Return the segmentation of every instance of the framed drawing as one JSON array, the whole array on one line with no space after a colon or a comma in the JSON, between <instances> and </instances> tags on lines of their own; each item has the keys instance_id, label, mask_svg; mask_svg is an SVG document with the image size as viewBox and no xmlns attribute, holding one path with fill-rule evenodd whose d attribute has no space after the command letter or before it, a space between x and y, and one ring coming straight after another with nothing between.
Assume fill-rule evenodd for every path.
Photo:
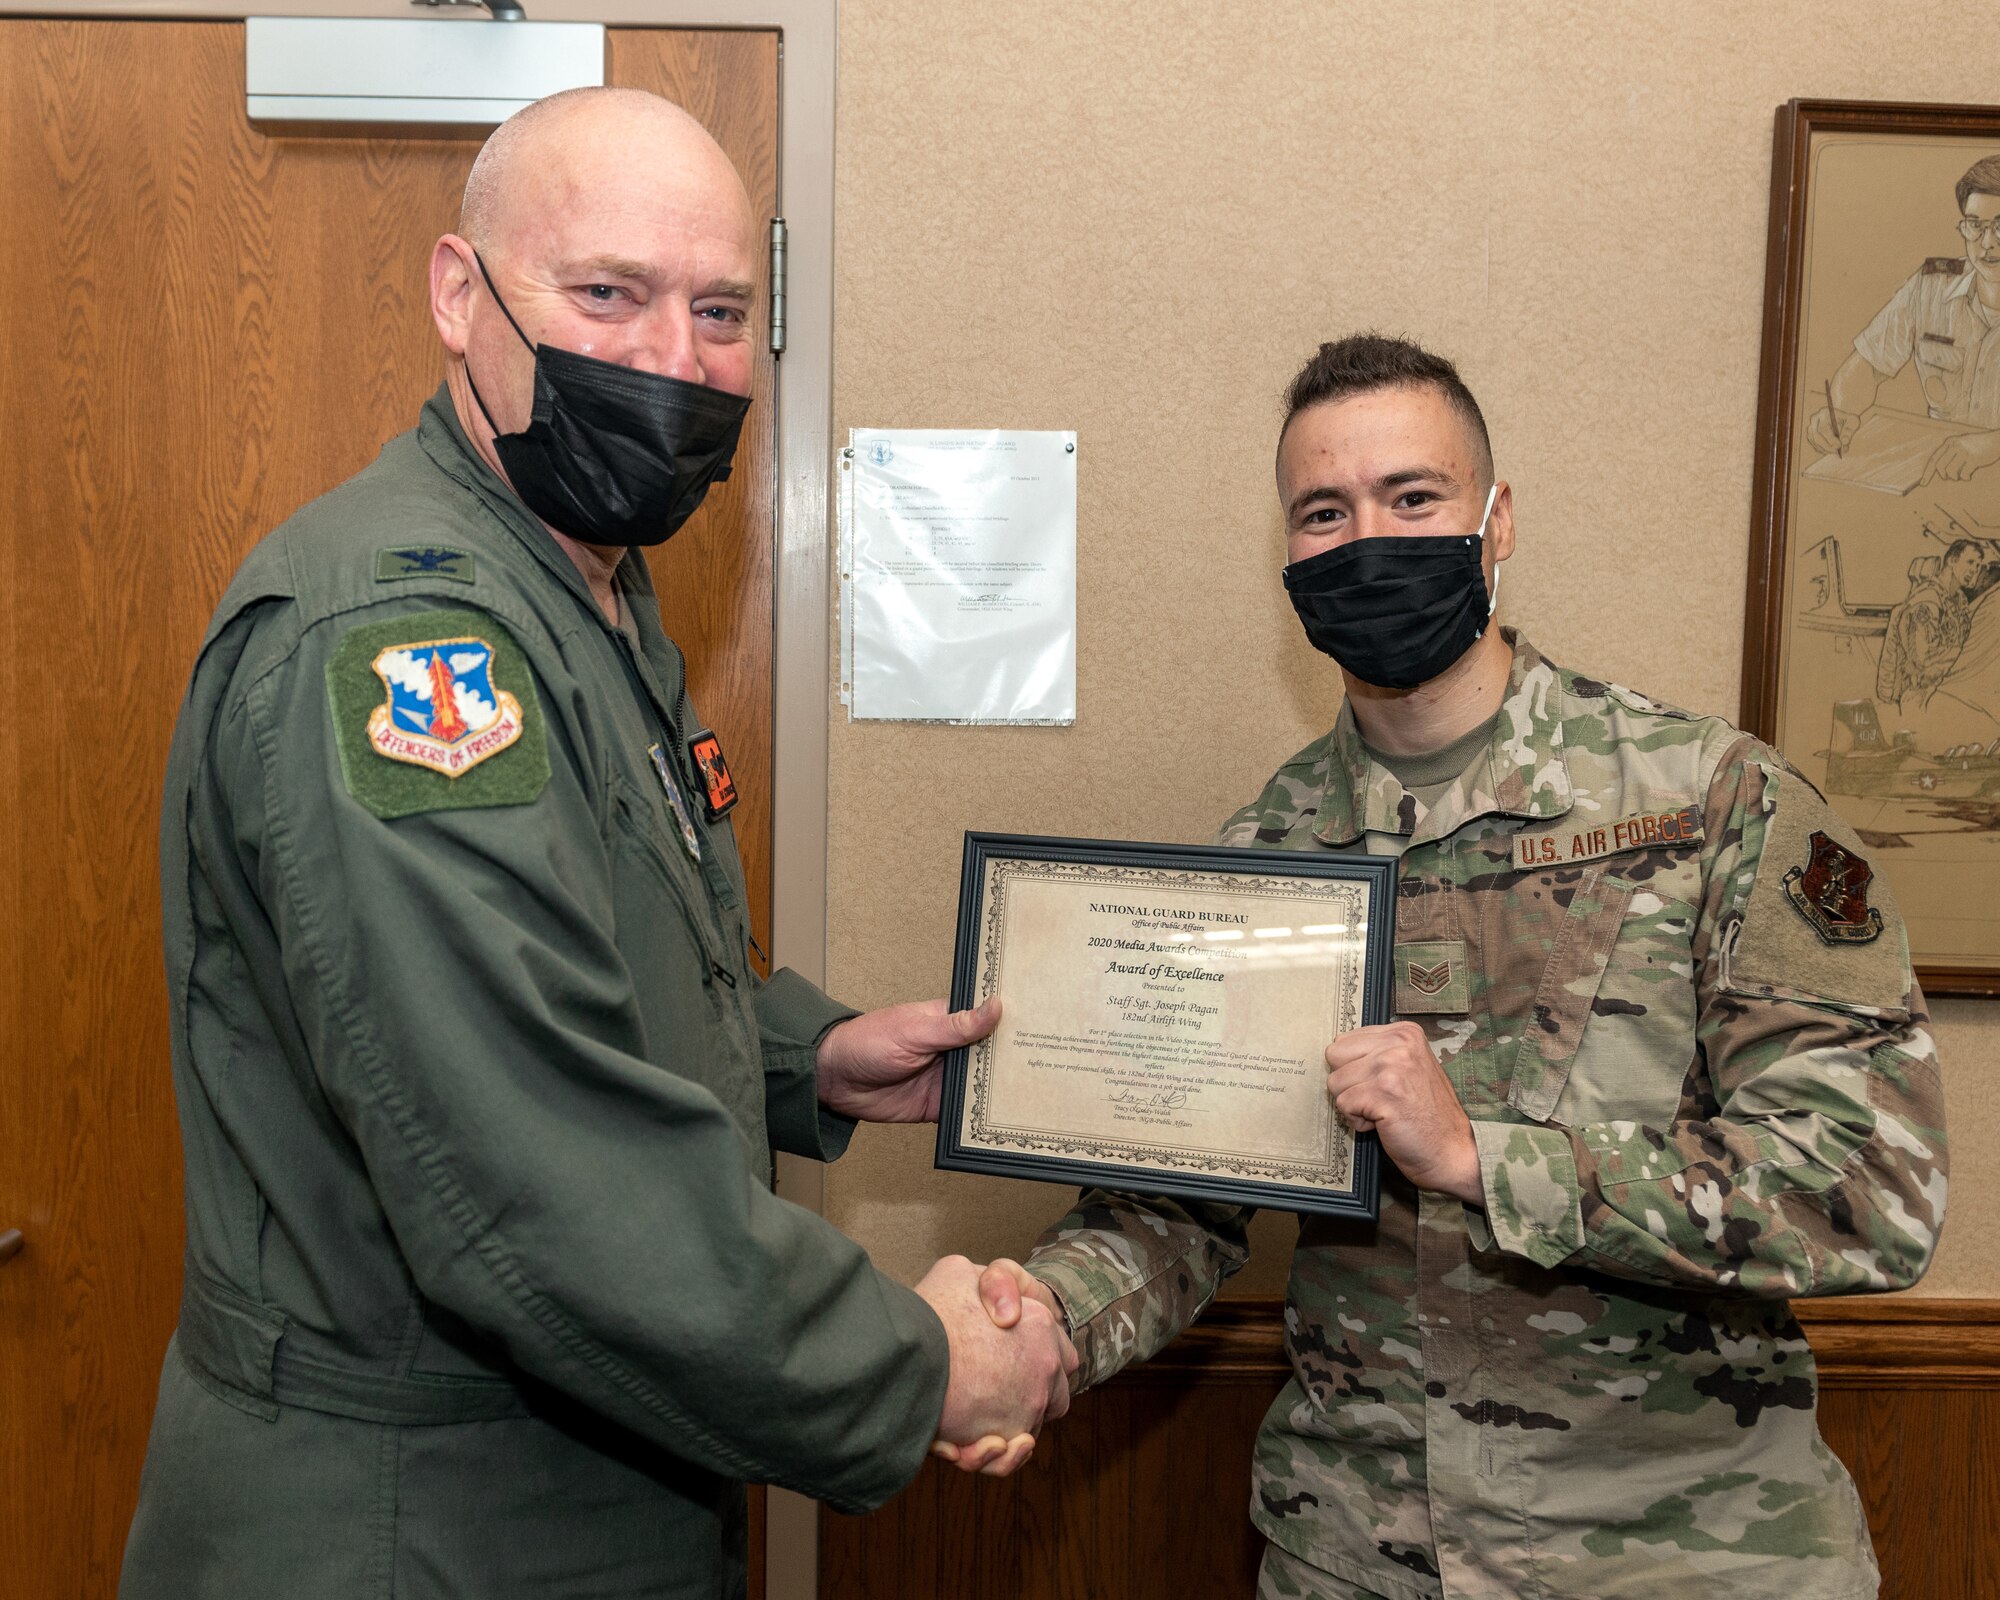
<instances>
[{"instance_id":1,"label":"framed drawing","mask_svg":"<svg viewBox=\"0 0 2000 1600\"><path fill-rule=\"evenodd\" d=\"M1373 1134L1356 1135L1333 1110L1323 1051L1336 1034L1390 1019L1395 858L971 833L966 836L952 1005L964 1010L999 995L1003 1013L994 1035L947 1057L938 1132L938 1167L1298 1211L1373 1217L1377 1211L1379 1147Z\"/></svg>"},{"instance_id":2,"label":"framed drawing","mask_svg":"<svg viewBox=\"0 0 2000 1600\"><path fill-rule=\"evenodd\" d=\"M1780 109L1776 123L1741 720L1806 773L1867 844L1907 920L1918 976L1929 994L2000 995L2000 364L2000 108L1798 100Z\"/></svg>"}]
</instances>

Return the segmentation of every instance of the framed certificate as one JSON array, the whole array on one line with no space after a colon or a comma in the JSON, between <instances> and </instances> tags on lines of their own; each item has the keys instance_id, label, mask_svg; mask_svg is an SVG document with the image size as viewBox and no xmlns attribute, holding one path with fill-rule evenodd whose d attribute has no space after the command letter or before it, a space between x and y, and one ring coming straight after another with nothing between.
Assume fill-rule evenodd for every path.
<instances>
[{"instance_id":1,"label":"framed certificate","mask_svg":"<svg viewBox=\"0 0 2000 1600\"><path fill-rule=\"evenodd\" d=\"M1379 1147L1373 1134L1357 1135L1337 1116L1326 1088L1325 1047L1338 1033L1390 1020L1395 858L967 833L951 1005L964 1010L998 994L1003 1015L993 1036L946 1058L936 1160L939 1167L1284 1210L1364 1216L1377 1213Z\"/></svg>"}]
</instances>

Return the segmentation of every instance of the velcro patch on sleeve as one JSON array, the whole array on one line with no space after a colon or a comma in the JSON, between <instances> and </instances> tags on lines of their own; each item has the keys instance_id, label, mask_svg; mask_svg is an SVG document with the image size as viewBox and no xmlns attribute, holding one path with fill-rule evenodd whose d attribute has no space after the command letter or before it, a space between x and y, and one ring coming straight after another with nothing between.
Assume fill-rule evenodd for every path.
<instances>
[{"instance_id":1,"label":"velcro patch on sleeve","mask_svg":"<svg viewBox=\"0 0 2000 1600\"><path fill-rule=\"evenodd\" d=\"M350 795L383 820L431 811L517 805L537 799L550 777L546 727L527 659L512 636L489 612L441 609L358 626L342 637L326 668L330 707L343 777Z\"/></svg>"},{"instance_id":2,"label":"velcro patch on sleeve","mask_svg":"<svg viewBox=\"0 0 2000 1600\"><path fill-rule=\"evenodd\" d=\"M1912 979L1904 927L1886 883L1869 861L1861 841L1806 781L1773 765L1765 765L1762 830L1745 830L1746 851L1756 842L1754 873L1740 928L1728 957L1726 987L1737 992L1863 1007L1893 1014L1905 1008Z\"/></svg>"},{"instance_id":3,"label":"velcro patch on sleeve","mask_svg":"<svg viewBox=\"0 0 2000 1600\"><path fill-rule=\"evenodd\" d=\"M476 562L471 553L451 546L427 544L384 547L376 553L375 580L379 583L416 579L440 579L472 585L476 577Z\"/></svg>"},{"instance_id":4,"label":"velcro patch on sleeve","mask_svg":"<svg viewBox=\"0 0 2000 1600\"><path fill-rule=\"evenodd\" d=\"M1702 811L1698 805L1691 804L1678 810L1637 814L1606 824L1566 826L1515 834L1512 857L1517 871L1589 862L1629 851L1699 844L1704 836Z\"/></svg>"}]
</instances>

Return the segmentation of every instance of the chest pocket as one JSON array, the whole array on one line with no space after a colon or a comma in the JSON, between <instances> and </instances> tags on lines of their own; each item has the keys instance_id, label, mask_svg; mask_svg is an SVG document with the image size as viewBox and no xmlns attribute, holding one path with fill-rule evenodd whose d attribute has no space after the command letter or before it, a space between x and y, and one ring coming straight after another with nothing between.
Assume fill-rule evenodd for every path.
<instances>
[{"instance_id":1,"label":"chest pocket","mask_svg":"<svg viewBox=\"0 0 2000 1600\"><path fill-rule=\"evenodd\" d=\"M762 1065L746 976L738 977L722 941L724 933L695 866L675 840L662 838L668 823L648 806L647 797L614 775L611 781L613 900L617 942L631 973L651 1059L710 1090L728 1108L754 1147L765 1146Z\"/></svg>"},{"instance_id":2,"label":"chest pocket","mask_svg":"<svg viewBox=\"0 0 2000 1600\"><path fill-rule=\"evenodd\" d=\"M1933 409L1946 410L1952 409L1966 362L1966 353L1946 335L1925 333L1916 343L1915 357L1921 387L1928 405Z\"/></svg>"},{"instance_id":3,"label":"chest pocket","mask_svg":"<svg viewBox=\"0 0 2000 1600\"><path fill-rule=\"evenodd\" d=\"M1965 356L1951 335L1926 333L1919 340L1915 354L1920 367L1942 373L1958 373L1965 365Z\"/></svg>"},{"instance_id":4,"label":"chest pocket","mask_svg":"<svg viewBox=\"0 0 2000 1600\"><path fill-rule=\"evenodd\" d=\"M1549 953L1519 1029L1512 1060L1506 1102L1525 1119L1571 1125L1623 1118L1658 1125L1673 1119L1694 1049L1695 999L1692 980L1692 939L1696 917L1685 878L1699 879L1692 860L1658 869L1667 851L1597 862L1587 867L1552 929L1543 933Z\"/></svg>"}]
</instances>

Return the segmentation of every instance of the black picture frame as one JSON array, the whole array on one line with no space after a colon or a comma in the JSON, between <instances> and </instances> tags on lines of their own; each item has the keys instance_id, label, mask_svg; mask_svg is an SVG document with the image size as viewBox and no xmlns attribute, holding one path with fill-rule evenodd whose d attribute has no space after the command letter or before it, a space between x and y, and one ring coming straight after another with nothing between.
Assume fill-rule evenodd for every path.
<instances>
[{"instance_id":1,"label":"black picture frame","mask_svg":"<svg viewBox=\"0 0 2000 1600\"><path fill-rule=\"evenodd\" d=\"M988 863L994 860L1081 864L1177 873L1343 880L1369 885L1360 1003L1361 1025L1385 1024L1392 1017L1395 857L968 832L964 844L951 999L955 1011L977 1005L976 989ZM935 1165L943 1169L1309 1214L1375 1219L1379 1208L1380 1149L1373 1133L1355 1134L1348 1191L1195 1172L1175 1172L1138 1164L969 1146L962 1137L975 1045L951 1051L944 1061Z\"/></svg>"}]
</instances>

